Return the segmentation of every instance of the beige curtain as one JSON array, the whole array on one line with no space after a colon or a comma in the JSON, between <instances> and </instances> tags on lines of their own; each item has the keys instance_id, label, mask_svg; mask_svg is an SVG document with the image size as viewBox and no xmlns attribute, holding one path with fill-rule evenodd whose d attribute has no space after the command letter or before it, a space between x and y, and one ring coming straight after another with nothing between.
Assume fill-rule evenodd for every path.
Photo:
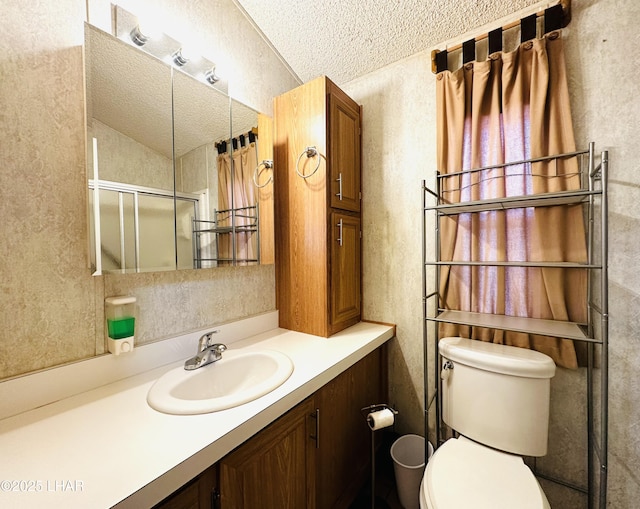
<instances>
[{"instance_id":1,"label":"beige curtain","mask_svg":"<svg viewBox=\"0 0 640 509\"><path fill-rule=\"evenodd\" d=\"M470 63L455 72L443 71L437 77L438 169L444 174L508 162L575 151L575 144L572 126L562 40L557 31L542 38L521 44L515 51L493 54L487 61ZM443 219L441 226L441 260L585 262L587 256L582 208L578 205L463 214ZM581 322L586 322L586 271L581 269L454 266L442 269L440 285L441 306L449 309ZM580 182L576 158L468 173L443 179L443 197L451 203L529 194L579 188ZM539 350L549 355L561 366L575 368L579 364L573 342L569 340L494 330L442 324L440 328L441 336L456 335Z\"/></svg>"}]
</instances>

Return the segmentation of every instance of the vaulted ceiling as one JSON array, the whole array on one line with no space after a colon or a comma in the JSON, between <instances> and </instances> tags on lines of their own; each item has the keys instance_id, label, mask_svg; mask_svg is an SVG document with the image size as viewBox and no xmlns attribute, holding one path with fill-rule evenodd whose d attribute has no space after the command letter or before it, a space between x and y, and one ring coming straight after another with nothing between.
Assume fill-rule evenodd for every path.
<instances>
[{"instance_id":1,"label":"vaulted ceiling","mask_svg":"<svg viewBox=\"0 0 640 509\"><path fill-rule=\"evenodd\" d=\"M533 5L540 4L540 0L234 0L303 83L324 73L338 84L345 83L379 68L449 40Z\"/></svg>"}]
</instances>

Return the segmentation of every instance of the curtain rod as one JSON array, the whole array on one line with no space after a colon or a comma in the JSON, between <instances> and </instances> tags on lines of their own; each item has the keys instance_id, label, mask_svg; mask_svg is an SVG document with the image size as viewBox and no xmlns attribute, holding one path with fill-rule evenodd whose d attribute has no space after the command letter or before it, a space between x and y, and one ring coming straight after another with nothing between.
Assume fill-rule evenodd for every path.
<instances>
[{"instance_id":1,"label":"curtain rod","mask_svg":"<svg viewBox=\"0 0 640 509\"><path fill-rule=\"evenodd\" d=\"M435 75L437 72L437 64L436 59L438 54L445 52L452 52L462 49L466 43L472 42L474 43L489 38L490 32L495 31L492 29L486 29L478 35L474 36L463 42L459 42L452 45L445 43L445 50L434 49L431 53L432 71ZM536 18L543 17L549 9L558 5L562 6L562 19L561 26L565 27L571 22L571 0L559 0L555 2L549 2L545 4L545 8L532 13L531 18L534 14ZM522 16L526 9L524 9L518 13L522 18L497 27L496 30L506 31L520 26L522 19L527 16Z\"/></svg>"}]
</instances>

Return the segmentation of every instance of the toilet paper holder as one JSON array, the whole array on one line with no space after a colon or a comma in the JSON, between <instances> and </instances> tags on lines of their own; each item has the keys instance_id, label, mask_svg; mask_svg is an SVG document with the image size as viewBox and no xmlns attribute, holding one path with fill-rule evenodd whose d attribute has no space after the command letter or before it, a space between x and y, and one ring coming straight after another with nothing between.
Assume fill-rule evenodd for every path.
<instances>
[{"instance_id":1,"label":"toilet paper holder","mask_svg":"<svg viewBox=\"0 0 640 509\"><path fill-rule=\"evenodd\" d=\"M372 422L372 414L385 410L390 411L393 415L394 418L399 412L387 404L383 403L378 404L374 404L362 408L361 412L363 416L373 431Z\"/></svg>"},{"instance_id":2,"label":"toilet paper holder","mask_svg":"<svg viewBox=\"0 0 640 509\"><path fill-rule=\"evenodd\" d=\"M394 425L395 421L395 417L399 412L385 403L369 405L361 409L361 413L366 420L371 432L371 509L375 509L376 505L375 484L375 438L374 440L375 431ZM377 422L376 416L382 416L381 420Z\"/></svg>"}]
</instances>

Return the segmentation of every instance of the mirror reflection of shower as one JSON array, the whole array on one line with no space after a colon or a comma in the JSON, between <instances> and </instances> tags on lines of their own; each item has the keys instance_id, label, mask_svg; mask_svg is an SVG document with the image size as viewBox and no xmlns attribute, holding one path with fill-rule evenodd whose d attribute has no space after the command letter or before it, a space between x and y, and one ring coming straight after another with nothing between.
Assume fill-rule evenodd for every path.
<instances>
[{"instance_id":1,"label":"mirror reflection of shower","mask_svg":"<svg viewBox=\"0 0 640 509\"><path fill-rule=\"evenodd\" d=\"M216 142L232 138L231 111L233 106L239 129L250 130L257 126L259 113L235 101L202 79L198 79L90 25L86 25L87 135L89 140L96 139L96 145L89 143L87 156L91 207L92 262L95 275L105 272L131 272L213 267L230 264L258 263L258 257L243 255L238 260L239 232L196 233L200 221L217 222L221 211L236 208L222 205ZM222 257L220 251L221 235L226 235L234 249ZM232 211L231 228L243 226L239 211ZM257 233L257 204L254 200L254 227ZM251 242L258 242L256 233Z\"/></svg>"},{"instance_id":2,"label":"mirror reflection of shower","mask_svg":"<svg viewBox=\"0 0 640 509\"><path fill-rule=\"evenodd\" d=\"M155 271L172 270L176 268L176 259L178 268L193 268L193 257L190 231L184 231L184 221L198 216L200 196L182 193L174 198L173 194L161 189L146 188L114 182L98 180L99 208L98 223L93 231L100 231L99 253L102 272L138 272L142 270ZM90 207L93 211L96 189L95 181L91 178L89 186ZM177 226L177 235L174 243L174 207L180 222Z\"/></svg>"}]
</instances>

